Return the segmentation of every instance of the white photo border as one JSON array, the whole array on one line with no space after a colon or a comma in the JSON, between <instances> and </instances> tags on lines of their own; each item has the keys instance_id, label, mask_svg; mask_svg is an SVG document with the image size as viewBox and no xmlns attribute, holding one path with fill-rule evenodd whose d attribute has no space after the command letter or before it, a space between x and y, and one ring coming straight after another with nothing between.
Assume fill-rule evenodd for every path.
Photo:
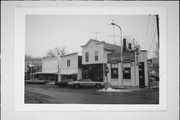
<instances>
[{"instance_id":1,"label":"white photo border","mask_svg":"<svg viewBox=\"0 0 180 120\"><path fill-rule=\"evenodd\" d=\"M15 70L15 109L18 111L120 111L151 110L167 110L167 62L166 35L166 7L16 7L15 10L15 68L19 68ZM112 105L108 104L106 105L92 104L24 104L24 94L25 96L24 89L24 67L25 45L25 21L26 15L148 15L151 14L159 14L159 21L160 49L159 51L160 55L159 59L160 67L160 74L159 97L159 104L155 105L156 104L116 104Z\"/></svg>"}]
</instances>

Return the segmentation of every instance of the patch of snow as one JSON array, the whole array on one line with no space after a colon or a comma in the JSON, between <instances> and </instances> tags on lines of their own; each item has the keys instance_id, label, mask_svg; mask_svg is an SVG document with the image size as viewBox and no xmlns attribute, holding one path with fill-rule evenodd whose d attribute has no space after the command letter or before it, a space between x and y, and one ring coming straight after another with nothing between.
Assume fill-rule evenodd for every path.
<instances>
[{"instance_id":1,"label":"patch of snow","mask_svg":"<svg viewBox=\"0 0 180 120\"><path fill-rule=\"evenodd\" d=\"M104 88L100 90L97 91L101 92L131 92L131 90L123 89L114 89L110 87L106 89Z\"/></svg>"}]
</instances>

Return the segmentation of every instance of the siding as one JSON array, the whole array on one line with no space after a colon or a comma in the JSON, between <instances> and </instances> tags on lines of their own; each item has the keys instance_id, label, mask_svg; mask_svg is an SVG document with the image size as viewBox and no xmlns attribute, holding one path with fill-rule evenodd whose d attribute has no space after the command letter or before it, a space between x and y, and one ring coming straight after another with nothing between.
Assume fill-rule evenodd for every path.
<instances>
[{"instance_id":1,"label":"siding","mask_svg":"<svg viewBox=\"0 0 180 120\"><path fill-rule=\"evenodd\" d=\"M46 59L43 59L42 62L42 72L53 73L58 72L58 59L56 58L50 58Z\"/></svg>"}]
</instances>

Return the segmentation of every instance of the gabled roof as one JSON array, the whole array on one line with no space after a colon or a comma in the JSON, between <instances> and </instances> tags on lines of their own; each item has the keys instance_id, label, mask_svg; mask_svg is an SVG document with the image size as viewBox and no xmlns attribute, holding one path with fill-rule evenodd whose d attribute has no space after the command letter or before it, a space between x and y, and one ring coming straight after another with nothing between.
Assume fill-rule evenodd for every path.
<instances>
[{"instance_id":1,"label":"gabled roof","mask_svg":"<svg viewBox=\"0 0 180 120\"><path fill-rule=\"evenodd\" d=\"M78 53L77 52L73 52L73 53L62 55L61 57L71 56L74 55L78 55Z\"/></svg>"},{"instance_id":2,"label":"gabled roof","mask_svg":"<svg viewBox=\"0 0 180 120\"><path fill-rule=\"evenodd\" d=\"M121 47L117 45L111 44L105 42L104 45L106 50L107 49L115 51L121 51Z\"/></svg>"},{"instance_id":3,"label":"gabled roof","mask_svg":"<svg viewBox=\"0 0 180 120\"><path fill-rule=\"evenodd\" d=\"M93 42L99 43L100 41L92 39L90 39L86 44L81 46L82 48L88 46L91 42L95 41Z\"/></svg>"},{"instance_id":4,"label":"gabled roof","mask_svg":"<svg viewBox=\"0 0 180 120\"><path fill-rule=\"evenodd\" d=\"M121 47L120 46L108 43L107 43L104 41L100 41L92 39L90 39L86 44L81 46L82 48L88 46L91 42L95 42L97 44L104 44L104 49L110 51L120 51L121 49Z\"/></svg>"}]
</instances>

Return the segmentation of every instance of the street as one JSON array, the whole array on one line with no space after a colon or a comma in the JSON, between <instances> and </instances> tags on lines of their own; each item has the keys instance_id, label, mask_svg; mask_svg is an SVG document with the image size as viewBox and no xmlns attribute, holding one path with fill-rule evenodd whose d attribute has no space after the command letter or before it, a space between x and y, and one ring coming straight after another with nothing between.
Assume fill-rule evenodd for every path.
<instances>
[{"instance_id":1,"label":"street","mask_svg":"<svg viewBox=\"0 0 180 120\"><path fill-rule=\"evenodd\" d=\"M100 92L96 91L99 89L89 88L88 89L86 88L77 89L71 88L63 88L53 85L26 85L25 88L25 103L36 103L51 104L55 103L64 104L158 104L159 102L159 90L157 89L143 89L135 90L131 92L113 92L108 93Z\"/></svg>"}]
</instances>

